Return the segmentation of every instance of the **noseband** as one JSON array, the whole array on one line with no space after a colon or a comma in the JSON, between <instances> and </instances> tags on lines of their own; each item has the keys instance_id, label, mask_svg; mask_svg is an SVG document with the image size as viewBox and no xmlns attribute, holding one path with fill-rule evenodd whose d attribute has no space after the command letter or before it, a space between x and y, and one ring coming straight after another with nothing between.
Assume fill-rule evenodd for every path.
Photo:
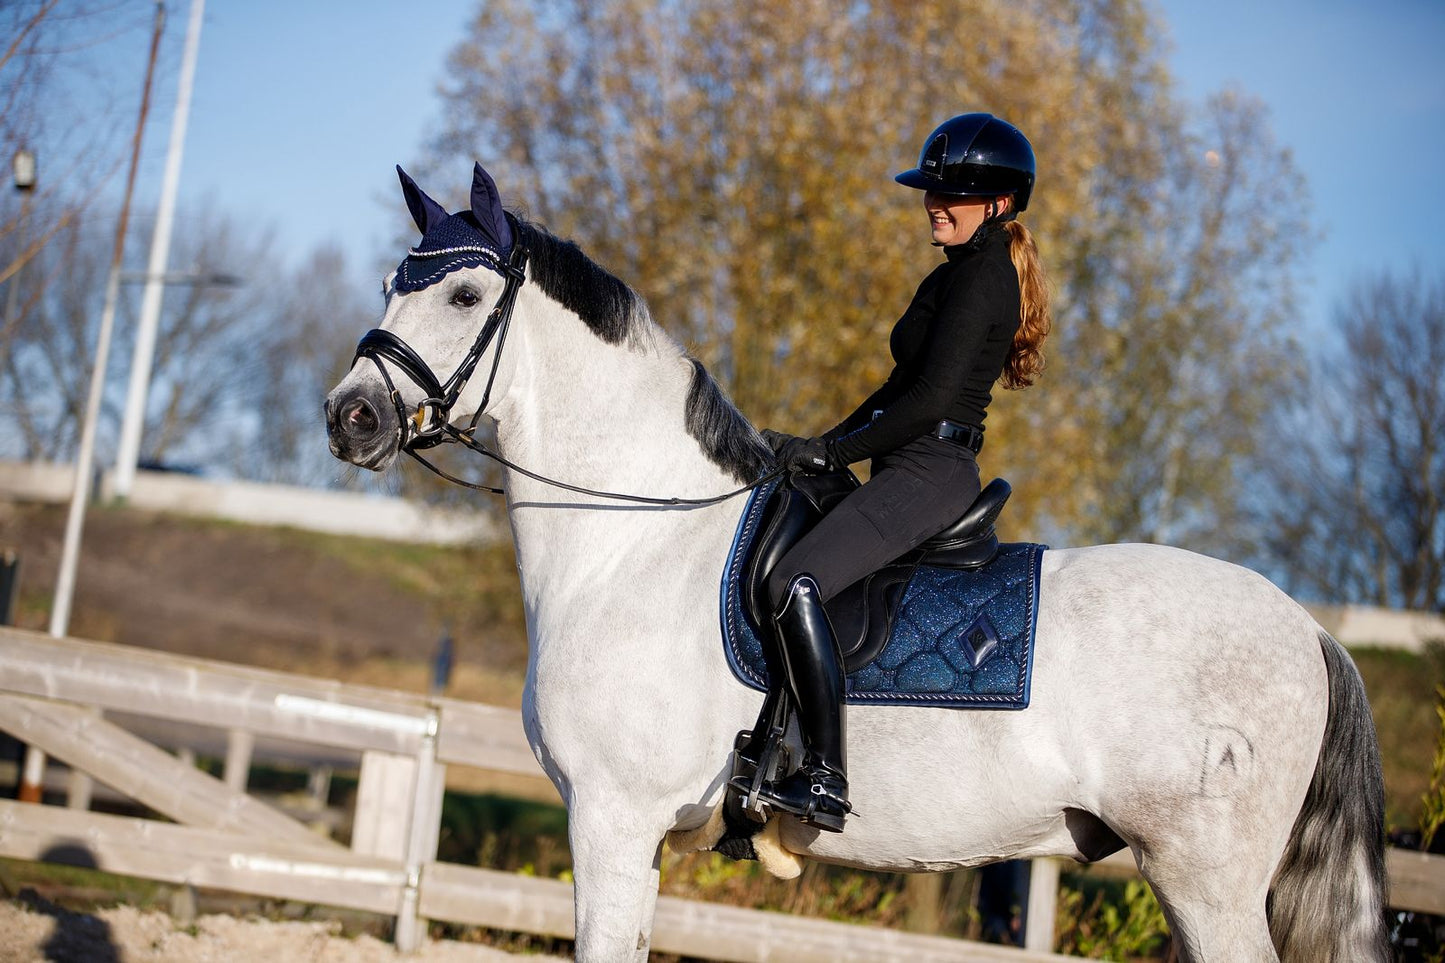
<instances>
[{"instance_id":1,"label":"noseband","mask_svg":"<svg viewBox=\"0 0 1445 963\"><path fill-rule=\"evenodd\" d=\"M399 448L409 453L432 447L447 440L451 411L487 349L495 338L497 345L484 393L469 425L462 435L470 438L489 403L518 290L524 282L528 253L514 227L514 243L507 263L502 270L505 280L504 289L465 357L445 383L441 383L424 359L400 337L390 331L378 328L368 331L359 341L353 360L368 358L375 364L386 386L398 416L400 431ZM413 415L408 416L406 406L382 360L391 362L410 378L426 394Z\"/></svg>"}]
</instances>

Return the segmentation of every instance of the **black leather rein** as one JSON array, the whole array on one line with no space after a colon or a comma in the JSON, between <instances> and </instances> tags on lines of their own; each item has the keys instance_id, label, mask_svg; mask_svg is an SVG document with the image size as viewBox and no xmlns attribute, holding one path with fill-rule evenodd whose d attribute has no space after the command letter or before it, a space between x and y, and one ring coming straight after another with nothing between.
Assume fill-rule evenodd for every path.
<instances>
[{"instance_id":1,"label":"black leather rein","mask_svg":"<svg viewBox=\"0 0 1445 963\"><path fill-rule=\"evenodd\" d=\"M400 337L384 329L371 329L360 339L352 362L364 357L372 361L380 373L399 418L399 448L439 477L467 488L494 494L505 494L503 489L478 484L450 475L417 452L447 442L460 444L498 462L506 468L547 485L575 493L616 500L659 506L704 506L719 503L749 491L781 475L776 469L754 482L721 495L706 498L652 497L590 489L548 478L513 463L475 439L475 429L489 402L517 295L526 275L527 251L514 228L515 243L504 272L505 287L466 356L445 384L441 383L423 358ZM451 425L451 411L493 339L497 344L483 396L466 430ZM426 394L411 416L383 361L393 363Z\"/></svg>"}]
</instances>

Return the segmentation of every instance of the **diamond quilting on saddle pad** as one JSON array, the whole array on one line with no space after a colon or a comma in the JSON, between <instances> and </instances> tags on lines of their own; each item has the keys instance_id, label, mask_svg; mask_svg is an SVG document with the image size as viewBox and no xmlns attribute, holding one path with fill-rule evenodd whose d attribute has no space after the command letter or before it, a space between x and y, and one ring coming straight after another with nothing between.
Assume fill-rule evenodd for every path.
<instances>
[{"instance_id":1,"label":"diamond quilting on saddle pad","mask_svg":"<svg viewBox=\"0 0 1445 963\"><path fill-rule=\"evenodd\" d=\"M919 566L905 592L887 644L877 658L847 677L847 702L855 704L885 704L963 708L1023 708L1028 706L1043 544L1003 544L995 561L975 571ZM736 677L754 689L767 690L767 676L760 639L742 609L741 571L767 492L756 492L743 516L724 574L722 590L722 625L726 655Z\"/></svg>"},{"instance_id":2,"label":"diamond quilting on saddle pad","mask_svg":"<svg viewBox=\"0 0 1445 963\"><path fill-rule=\"evenodd\" d=\"M1037 602L1037 577L1044 546L1025 543L1001 546L999 556L982 570L970 571L921 566L910 581L887 645L879 657L847 678L849 702L921 705L972 705L1019 709L1027 705Z\"/></svg>"}]
</instances>

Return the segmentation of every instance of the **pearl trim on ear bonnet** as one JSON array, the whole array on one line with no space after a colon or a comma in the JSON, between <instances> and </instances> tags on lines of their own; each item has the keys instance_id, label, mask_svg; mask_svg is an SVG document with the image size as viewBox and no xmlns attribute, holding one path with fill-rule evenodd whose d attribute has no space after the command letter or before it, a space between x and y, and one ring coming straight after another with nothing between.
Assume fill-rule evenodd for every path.
<instances>
[{"instance_id":1,"label":"pearl trim on ear bonnet","mask_svg":"<svg viewBox=\"0 0 1445 963\"><path fill-rule=\"evenodd\" d=\"M409 210L423 237L398 267L394 281L394 289L404 294L421 290L435 283L451 272L465 268L484 267L502 274L510 256L514 240L511 226L501 205L496 185L479 163L474 166L470 210L449 215L442 206L423 192L399 165L397 170Z\"/></svg>"}]
</instances>

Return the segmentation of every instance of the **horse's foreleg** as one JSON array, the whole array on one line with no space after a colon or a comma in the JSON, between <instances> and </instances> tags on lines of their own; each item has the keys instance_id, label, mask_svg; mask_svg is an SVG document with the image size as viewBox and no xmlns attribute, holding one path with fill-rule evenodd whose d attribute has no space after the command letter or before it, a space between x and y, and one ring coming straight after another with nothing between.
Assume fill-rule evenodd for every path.
<instances>
[{"instance_id":1,"label":"horse's foreleg","mask_svg":"<svg viewBox=\"0 0 1445 963\"><path fill-rule=\"evenodd\" d=\"M662 830L641 829L624 811L599 807L580 807L569 815L569 837L573 861L576 925L576 958L583 963L647 963L659 880Z\"/></svg>"}]
</instances>

